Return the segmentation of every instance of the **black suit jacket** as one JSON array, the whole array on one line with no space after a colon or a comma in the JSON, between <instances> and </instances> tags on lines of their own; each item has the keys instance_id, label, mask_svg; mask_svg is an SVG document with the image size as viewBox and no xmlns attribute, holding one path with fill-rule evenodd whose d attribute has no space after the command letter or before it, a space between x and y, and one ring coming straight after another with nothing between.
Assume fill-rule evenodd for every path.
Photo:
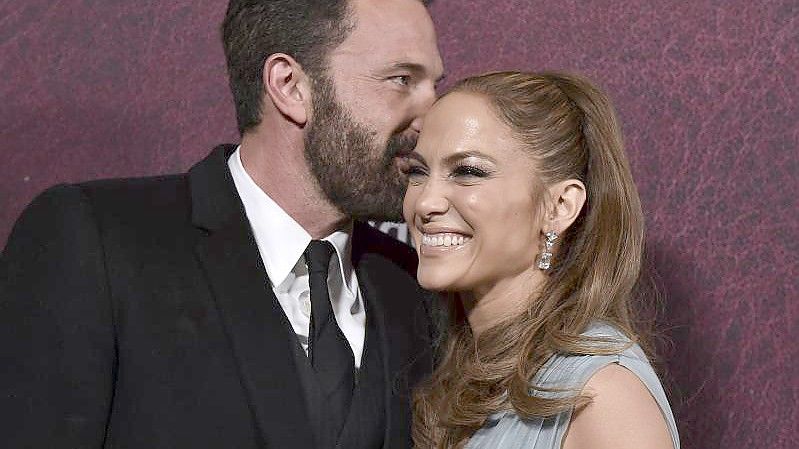
<instances>
[{"instance_id":1,"label":"black suit jacket","mask_svg":"<svg viewBox=\"0 0 799 449\"><path fill-rule=\"evenodd\" d=\"M311 448L313 444L292 355L293 332L272 291L247 219L226 164L232 146L221 146L186 174L153 178L99 181L54 187L36 198L17 222L0 260L0 448ZM353 261L367 307L367 320L376 320L382 341L386 379L386 448L409 448L410 387L431 370L430 340L431 332L425 296L414 280L415 258L410 248L362 224L356 224L353 239Z\"/></svg>"}]
</instances>

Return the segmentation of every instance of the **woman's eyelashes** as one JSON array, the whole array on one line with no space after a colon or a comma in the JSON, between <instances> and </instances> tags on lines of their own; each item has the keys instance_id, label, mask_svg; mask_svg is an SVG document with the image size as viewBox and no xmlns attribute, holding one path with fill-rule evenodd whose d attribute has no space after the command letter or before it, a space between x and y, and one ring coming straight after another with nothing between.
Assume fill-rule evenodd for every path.
<instances>
[{"instance_id":1,"label":"woman's eyelashes","mask_svg":"<svg viewBox=\"0 0 799 449\"><path fill-rule=\"evenodd\" d=\"M452 177L461 178L485 178L489 177L491 173L488 170L469 164L462 163L455 166L452 171L451 174Z\"/></svg>"},{"instance_id":2,"label":"woman's eyelashes","mask_svg":"<svg viewBox=\"0 0 799 449\"><path fill-rule=\"evenodd\" d=\"M460 183L468 184L477 182L481 180L492 176L492 171L486 168L482 168L475 165L464 163L458 163L445 171L441 177L447 179ZM419 163L412 163L405 169L405 173L411 183L417 184L423 181L423 179L431 174L427 166ZM434 172L432 176L437 176Z\"/></svg>"},{"instance_id":3,"label":"woman's eyelashes","mask_svg":"<svg viewBox=\"0 0 799 449\"><path fill-rule=\"evenodd\" d=\"M420 182L421 178L427 175L427 168L419 163L411 163L404 171L410 182L414 184L418 184Z\"/></svg>"},{"instance_id":4,"label":"woman's eyelashes","mask_svg":"<svg viewBox=\"0 0 799 449\"><path fill-rule=\"evenodd\" d=\"M426 174L427 170L426 166L418 162L411 162L405 170L405 174L410 175Z\"/></svg>"}]
</instances>

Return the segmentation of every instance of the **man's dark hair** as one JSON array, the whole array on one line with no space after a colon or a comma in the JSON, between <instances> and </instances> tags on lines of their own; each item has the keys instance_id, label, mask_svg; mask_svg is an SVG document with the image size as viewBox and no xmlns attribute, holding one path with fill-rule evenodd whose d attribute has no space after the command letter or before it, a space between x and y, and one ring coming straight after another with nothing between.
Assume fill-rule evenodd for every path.
<instances>
[{"instance_id":1,"label":"man's dark hair","mask_svg":"<svg viewBox=\"0 0 799 449\"><path fill-rule=\"evenodd\" d=\"M243 133L261 122L263 89L262 81L264 64L269 55L276 53L284 53L292 57L302 65L304 71L313 78L326 73L329 52L345 40L355 26L348 0L230 0L222 28L222 39L227 62L230 84L235 105L239 132Z\"/></svg>"}]
</instances>

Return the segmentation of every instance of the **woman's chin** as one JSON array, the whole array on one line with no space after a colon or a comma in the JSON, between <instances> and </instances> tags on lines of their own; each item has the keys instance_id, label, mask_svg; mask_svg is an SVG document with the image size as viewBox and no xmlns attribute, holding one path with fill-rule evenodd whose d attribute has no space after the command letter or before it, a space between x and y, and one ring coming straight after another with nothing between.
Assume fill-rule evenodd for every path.
<instances>
[{"instance_id":1,"label":"woman's chin","mask_svg":"<svg viewBox=\"0 0 799 449\"><path fill-rule=\"evenodd\" d=\"M449 283L445 282L440 276L438 276L427 274L420 270L417 274L417 280L420 286L425 289L431 291L443 291L448 290Z\"/></svg>"},{"instance_id":2,"label":"woman's chin","mask_svg":"<svg viewBox=\"0 0 799 449\"><path fill-rule=\"evenodd\" d=\"M462 290L451 273L434 273L429 270L424 270L420 268L417 274L417 279L421 287L429 291L444 292L449 291L449 292Z\"/></svg>"}]
</instances>

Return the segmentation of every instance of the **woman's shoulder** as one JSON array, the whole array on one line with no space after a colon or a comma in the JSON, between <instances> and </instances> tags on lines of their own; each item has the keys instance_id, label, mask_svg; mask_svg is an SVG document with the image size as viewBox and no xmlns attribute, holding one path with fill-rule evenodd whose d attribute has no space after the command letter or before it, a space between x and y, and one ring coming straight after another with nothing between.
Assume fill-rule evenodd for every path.
<instances>
[{"instance_id":1,"label":"woman's shoulder","mask_svg":"<svg viewBox=\"0 0 799 449\"><path fill-rule=\"evenodd\" d=\"M617 348L610 353L585 355L575 354L555 354L539 373L544 387L576 389L591 399L588 405L573 411L563 443L563 449L582 447L611 448L662 448L679 447L676 426L667 398L658 377L641 347L619 328L606 322L595 321L582 334L590 344L603 348Z\"/></svg>"},{"instance_id":2,"label":"woman's shoulder","mask_svg":"<svg viewBox=\"0 0 799 449\"><path fill-rule=\"evenodd\" d=\"M596 354L575 354L561 353L553 355L533 379L533 394L543 397L563 397L579 392L592 399L588 406L572 411L562 432L571 436L564 439L564 449L587 446L571 443L592 441L587 447L679 447L676 425L666 396L659 379L642 348L621 329L606 322L594 321L581 334L588 344L603 349ZM643 436L645 441L662 442L665 434L667 445L648 445L640 442ZM628 435L625 430L635 429L635 435Z\"/></svg>"},{"instance_id":3,"label":"woman's shoulder","mask_svg":"<svg viewBox=\"0 0 799 449\"><path fill-rule=\"evenodd\" d=\"M610 364L601 368L590 377L580 393L591 398L588 404L574 411L563 441L563 449L590 447L600 449L604 448L625 449L669 449L680 444L672 436L673 419L670 410L662 408L651 390L638 375L620 364Z\"/></svg>"},{"instance_id":4,"label":"woman's shoulder","mask_svg":"<svg viewBox=\"0 0 799 449\"><path fill-rule=\"evenodd\" d=\"M666 422L675 447L679 448L675 425L665 394L656 375L643 351L633 340L617 327L605 322L593 322L582 334L590 344L595 344L603 348L617 348L610 353L592 354L556 354L547 361L531 382L531 394L541 397L554 398L570 397L579 392L585 393L599 401L587 414L581 414L589 408L565 411L548 418L524 419L510 410L497 413L489 417L484 427L473 436L467 448L524 447L570 448L561 444L568 432L578 436L592 433L592 429L582 429L591 425L602 425L596 416L607 414L608 406L622 407L629 402L633 405L639 404L642 398L650 400L644 404L652 407L651 397L656 398L655 410L659 410ZM576 430L571 430L570 422L579 415L581 420ZM620 392L630 395L630 399L616 392ZM615 418L623 417L621 413L616 413ZM594 447L593 442L583 447ZM613 433L613 426L606 429ZM615 423L625 425L617 419Z\"/></svg>"}]
</instances>

